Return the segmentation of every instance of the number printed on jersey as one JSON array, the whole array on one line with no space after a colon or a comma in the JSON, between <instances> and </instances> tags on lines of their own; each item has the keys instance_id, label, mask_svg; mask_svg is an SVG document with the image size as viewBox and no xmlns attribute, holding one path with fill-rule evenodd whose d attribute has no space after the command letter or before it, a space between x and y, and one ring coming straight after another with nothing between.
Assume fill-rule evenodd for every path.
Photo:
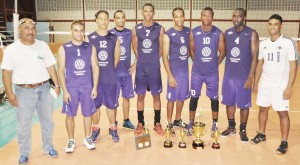
<instances>
[{"instance_id":1,"label":"number printed on jersey","mask_svg":"<svg viewBox=\"0 0 300 165\"><path fill-rule=\"evenodd\" d=\"M184 37L180 37L181 43L185 43Z\"/></svg>"},{"instance_id":2,"label":"number printed on jersey","mask_svg":"<svg viewBox=\"0 0 300 165\"><path fill-rule=\"evenodd\" d=\"M77 49L77 56L81 56L80 51L80 49Z\"/></svg>"},{"instance_id":3,"label":"number printed on jersey","mask_svg":"<svg viewBox=\"0 0 300 165\"><path fill-rule=\"evenodd\" d=\"M237 37L235 41L236 44L239 44L239 37Z\"/></svg>"},{"instance_id":4,"label":"number printed on jersey","mask_svg":"<svg viewBox=\"0 0 300 165\"><path fill-rule=\"evenodd\" d=\"M210 38L208 37L204 37L203 40L203 44L210 44Z\"/></svg>"},{"instance_id":5,"label":"number printed on jersey","mask_svg":"<svg viewBox=\"0 0 300 165\"><path fill-rule=\"evenodd\" d=\"M123 37L120 36L119 39L121 44L122 42L123 44Z\"/></svg>"},{"instance_id":6,"label":"number printed on jersey","mask_svg":"<svg viewBox=\"0 0 300 165\"><path fill-rule=\"evenodd\" d=\"M146 30L146 36L149 36L150 30Z\"/></svg>"},{"instance_id":7,"label":"number printed on jersey","mask_svg":"<svg viewBox=\"0 0 300 165\"><path fill-rule=\"evenodd\" d=\"M107 41L100 41L100 47L103 48L107 48Z\"/></svg>"}]
</instances>

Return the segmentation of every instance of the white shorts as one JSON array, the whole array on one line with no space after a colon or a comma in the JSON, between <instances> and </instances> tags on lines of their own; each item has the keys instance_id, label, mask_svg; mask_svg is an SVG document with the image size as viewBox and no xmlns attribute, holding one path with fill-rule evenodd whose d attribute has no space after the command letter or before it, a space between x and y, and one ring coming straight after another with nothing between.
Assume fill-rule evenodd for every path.
<instances>
[{"instance_id":1,"label":"white shorts","mask_svg":"<svg viewBox=\"0 0 300 165\"><path fill-rule=\"evenodd\" d=\"M273 110L278 111L289 111L289 100L284 100L283 97L283 93L285 89L285 88L264 87L263 87L259 86L258 91L257 97L256 104L263 107L268 107L272 105Z\"/></svg>"}]
</instances>

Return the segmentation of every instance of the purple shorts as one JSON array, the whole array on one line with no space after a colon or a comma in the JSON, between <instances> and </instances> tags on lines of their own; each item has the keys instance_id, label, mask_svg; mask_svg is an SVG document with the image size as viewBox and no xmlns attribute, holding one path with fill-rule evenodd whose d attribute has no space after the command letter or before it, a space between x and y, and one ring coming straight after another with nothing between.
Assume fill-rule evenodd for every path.
<instances>
[{"instance_id":1,"label":"purple shorts","mask_svg":"<svg viewBox=\"0 0 300 165\"><path fill-rule=\"evenodd\" d=\"M194 98L201 96L201 91L203 83L207 84L206 85L206 94L210 99L214 100L218 99L219 80L219 78L218 73L210 76L202 76L197 73L193 72L192 71L191 78L191 97Z\"/></svg>"},{"instance_id":2,"label":"purple shorts","mask_svg":"<svg viewBox=\"0 0 300 165\"><path fill-rule=\"evenodd\" d=\"M237 105L238 108L243 109L247 109L252 106L251 99L251 95L252 89L246 89L244 88L245 82L247 80L231 80L224 78L222 86L222 104L229 106L233 106Z\"/></svg>"},{"instance_id":3,"label":"purple shorts","mask_svg":"<svg viewBox=\"0 0 300 165\"><path fill-rule=\"evenodd\" d=\"M118 77L117 88L117 95L119 98L120 94L120 89L122 92L122 97L125 98L132 98L134 97L133 86L132 80L132 76L126 76L124 77Z\"/></svg>"},{"instance_id":4,"label":"purple shorts","mask_svg":"<svg viewBox=\"0 0 300 165\"><path fill-rule=\"evenodd\" d=\"M167 95L166 97L168 101L174 102L178 100L179 101L184 101L190 97L189 86L189 80L188 73L184 74L178 75L174 75L174 77L177 83L177 86L174 88L167 85Z\"/></svg>"},{"instance_id":5,"label":"purple shorts","mask_svg":"<svg viewBox=\"0 0 300 165\"><path fill-rule=\"evenodd\" d=\"M71 102L70 100L68 105L64 101L63 104L62 113L66 113L67 115L68 116L73 117L77 115L77 112L79 104L80 102L81 107L82 115L86 117L92 116L96 110L95 106L94 101L91 97L91 89L81 88L68 88L68 91L70 95L71 99Z\"/></svg>"},{"instance_id":6,"label":"purple shorts","mask_svg":"<svg viewBox=\"0 0 300 165\"><path fill-rule=\"evenodd\" d=\"M97 109L104 105L109 109L115 109L117 108L119 104L118 103L117 86L117 84L100 84L102 83L98 84L98 95L95 99L95 105Z\"/></svg>"},{"instance_id":7,"label":"purple shorts","mask_svg":"<svg viewBox=\"0 0 300 165\"><path fill-rule=\"evenodd\" d=\"M159 95L162 91L162 85L161 74L160 69L148 69L138 68L136 69L135 82L135 90L136 94L145 94L148 87L150 90L152 95Z\"/></svg>"}]
</instances>

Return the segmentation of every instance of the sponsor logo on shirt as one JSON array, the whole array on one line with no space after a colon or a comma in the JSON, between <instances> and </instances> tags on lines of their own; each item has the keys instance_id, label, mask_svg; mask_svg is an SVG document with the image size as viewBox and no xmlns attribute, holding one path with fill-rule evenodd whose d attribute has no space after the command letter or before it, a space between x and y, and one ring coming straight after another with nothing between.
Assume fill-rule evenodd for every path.
<instances>
[{"instance_id":1,"label":"sponsor logo on shirt","mask_svg":"<svg viewBox=\"0 0 300 165\"><path fill-rule=\"evenodd\" d=\"M71 44L66 44L65 47L71 47L73 45Z\"/></svg>"},{"instance_id":2,"label":"sponsor logo on shirt","mask_svg":"<svg viewBox=\"0 0 300 165\"><path fill-rule=\"evenodd\" d=\"M230 31L226 34L230 35L233 34L233 33L234 32Z\"/></svg>"},{"instance_id":3,"label":"sponsor logo on shirt","mask_svg":"<svg viewBox=\"0 0 300 165\"><path fill-rule=\"evenodd\" d=\"M94 35L90 37L92 38L90 39L93 39L98 38L96 37L98 36Z\"/></svg>"}]
</instances>

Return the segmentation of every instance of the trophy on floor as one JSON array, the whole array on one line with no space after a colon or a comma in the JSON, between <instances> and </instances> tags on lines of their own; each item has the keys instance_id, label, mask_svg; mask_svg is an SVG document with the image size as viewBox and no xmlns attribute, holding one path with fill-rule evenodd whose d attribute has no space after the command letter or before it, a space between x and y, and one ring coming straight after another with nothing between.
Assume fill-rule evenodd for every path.
<instances>
[{"instance_id":1,"label":"trophy on floor","mask_svg":"<svg viewBox=\"0 0 300 165\"><path fill-rule=\"evenodd\" d=\"M164 147L167 148L172 148L173 146L173 144L171 140L170 140L172 129L171 131L172 127L171 129L168 123L167 124L167 128L165 129L166 141L164 141Z\"/></svg>"},{"instance_id":2,"label":"trophy on floor","mask_svg":"<svg viewBox=\"0 0 300 165\"><path fill-rule=\"evenodd\" d=\"M186 148L186 141L185 143L184 139L187 134L187 130L185 129L183 125L181 125L179 135L180 135L181 141L179 143L179 148Z\"/></svg>"},{"instance_id":3,"label":"trophy on floor","mask_svg":"<svg viewBox=\"0 0 300 165\"><path fill-rule=\"evenodd\" d=\"M213 141L212 148L215 149L220 149L220 145L218 141L219 137L220 137L221 133L218 129L218 125L216 122L216 130L211 134Z\"/></svg>"},{"instance_id":4,"label":"trophy on floor","mask_svg":"<svg viewBox=\"0 0 300 165\"><path fill-rule=\"evenodd\" d=\"M202 111L200 116L199 114L196 118L196 122L194 123L193 130L193 135L194 135L196 139L192 141L194 142L193 143L192 145L194 149L197 149L198 147L202 147L203 150L204 148L204 141L203 141L199 138L205 134L205 124L201 122L202 115Z\"/></svg>"},{"instance_id":5,"label":"trophy on floor","mask_svg":"<svg viewBox=\"0 0 300 165\"><path fill-rule=\"evenodd\" d=\"M151 141L149 128L146 127L147 125L146 121L145 124L143 131L143 134L139 136L135 136L135 140L136 148L137 150L146 148L151 147Z\"/></svg>"}]
</instances>

